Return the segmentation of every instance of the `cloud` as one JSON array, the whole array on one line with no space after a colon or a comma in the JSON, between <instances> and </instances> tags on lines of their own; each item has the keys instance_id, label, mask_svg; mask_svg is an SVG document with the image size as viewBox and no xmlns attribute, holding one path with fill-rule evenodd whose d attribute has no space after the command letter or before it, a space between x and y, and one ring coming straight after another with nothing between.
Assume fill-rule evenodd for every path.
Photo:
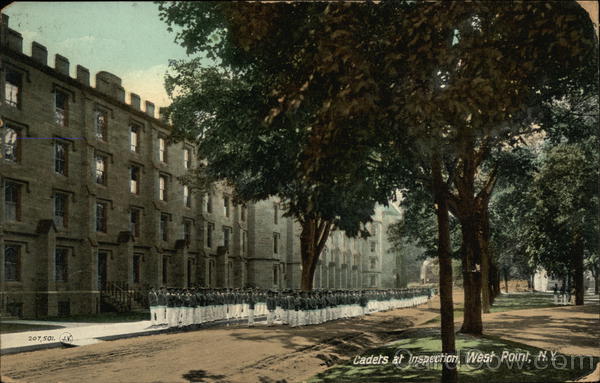
<instances>
[{"instance_id":1,"label":"cloud","mask_svg":"<svg viewBox=\"0 0 600 383\"><path fill-rule=\"evenodd\" d=\"M123 86L128 93L131 92L138 94L142 100L147 100L154 103L157 107L168 106L170 103L169 99L164 88L164 77L169 65L164 64L160 64L143 69L126 72L122 73L120 76L123 82Z\"/></svg>"}]
</instances>

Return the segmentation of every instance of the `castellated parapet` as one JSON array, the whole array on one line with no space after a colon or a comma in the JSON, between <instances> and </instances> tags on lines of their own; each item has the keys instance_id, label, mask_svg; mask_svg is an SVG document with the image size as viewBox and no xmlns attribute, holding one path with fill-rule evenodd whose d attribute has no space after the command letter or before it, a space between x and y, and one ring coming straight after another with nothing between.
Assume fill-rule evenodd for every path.
<instances>
[{"instance_id":1,"label":"castellated parapet","mask_svg":"<svg viewBox=\"0 0 600 383\"><path fill-rule=\"evenodd\" d=\"M127 105L136 110L141 111L141 106L142 102L139 95L130 92L130 104L126 103L125 89L122 87L121 78L107 71L100 71L95 75L96 83L94 89L108 96L114 100ZM37 63L53 70L62 75L70 77L70 66L69 59L59 54L55 54L54 64L54 68L48 67L48 51L45 46L33 40L31 48L31 54L30 58ZM21 33L9 28L9 16L2 13L0 29L0 44L12 51L23 54L23 38ZM86 87L91 87L89 70L83 66L77 64L75 81ZM150 101L144 101L145 109L145 114L158 120L155 110L155 104Z\"/></svg>"}]
</instances>

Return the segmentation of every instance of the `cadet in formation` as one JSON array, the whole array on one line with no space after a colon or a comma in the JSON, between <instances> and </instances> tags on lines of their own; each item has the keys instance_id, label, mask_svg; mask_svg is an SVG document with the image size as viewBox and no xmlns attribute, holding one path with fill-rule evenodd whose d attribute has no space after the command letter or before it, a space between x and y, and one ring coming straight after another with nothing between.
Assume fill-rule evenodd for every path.
<instances>
[{"instance_id":1,"label":"cadet in formation","mask_svg":"<svg viewBox=\"0 0 600 383\"><path fill-rule=\"evenodd\" d=\"M230 323L234 321L247 320L248 326L254 326L256 318L266 318L267 325L282 324L294 327L321 324L325 322L368 315L375 312L419 305L427 302L435 293L434 289L424 288L373 290L317 290L308 292L287 290L275 291L256 289L177 288L168 289L163 287L159 289L150 289L148 296L151 326L165 326L169 328L189 329L212 323Z\"/></svg>"}]
</instances>

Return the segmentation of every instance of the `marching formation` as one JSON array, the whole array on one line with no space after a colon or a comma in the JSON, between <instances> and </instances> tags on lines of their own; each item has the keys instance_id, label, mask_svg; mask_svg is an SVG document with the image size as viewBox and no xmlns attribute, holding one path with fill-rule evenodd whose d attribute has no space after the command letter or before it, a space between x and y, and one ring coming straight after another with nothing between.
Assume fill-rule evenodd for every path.
<instances>
[{"instance_id":1,"label":"marching formation","mask_svg":"<svg viewBox=\"0 0 600 383\"><path fill-rule=\"evenodd\" d=\"M427 302L435 292L434 288L422 288L374 290L334 290L296 291L287 290L281 291L254 289L213 289L201 288L169 289L163 288L149 290L149 303L152 326L165 326L169 328L188 328L221 321L228 323L232 321L247 320L249 326L253 326L257 317L266 318L267 325L282 324L293 327L318 324L329 321L367 315L375 312L414 306Z\"/></svg>"}]
</instances>

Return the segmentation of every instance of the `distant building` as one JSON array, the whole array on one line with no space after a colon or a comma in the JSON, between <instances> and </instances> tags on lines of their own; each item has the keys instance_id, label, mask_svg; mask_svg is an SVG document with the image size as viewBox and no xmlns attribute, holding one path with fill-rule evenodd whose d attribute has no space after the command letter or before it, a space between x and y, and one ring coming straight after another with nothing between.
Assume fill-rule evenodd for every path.
<instances>
[{"instance_id":1,"label":"distant building","mask_svg":"<svg viewBox=\"0 0 600 383\"><path fill-rule=\"evenodd\" d=\"M197 164L196 146L191 142L169 143L170 127L157 117L154 104L124 90L119 77L107 72L98 72L92 88L88 69L77 64L71 78L72 66L67 58L56 54L53 67L48 65L47 48L33 41L31 57L23 54L21 35L8 27L8 16L2 15L0 42L1 52L0 117L3 123L0 133L0 183L3 191L0 216L0 311L23 317L39 317L98 312L111 298L109 291L143 291L150 286L186 286L288 288L300 288L300 267L299 225L283 215L277 198L246 205L235 205L231 191L220 184L204 196L178 181L179 177ZM387 208L377 207L377 212L369 229L373 236L366 239L349 239L340 232L333 232L315 275L315 286L324 288L393 287L394 265L384 265L389 246L385 232L397 213Z\"/></svg>"}]
</instances>

